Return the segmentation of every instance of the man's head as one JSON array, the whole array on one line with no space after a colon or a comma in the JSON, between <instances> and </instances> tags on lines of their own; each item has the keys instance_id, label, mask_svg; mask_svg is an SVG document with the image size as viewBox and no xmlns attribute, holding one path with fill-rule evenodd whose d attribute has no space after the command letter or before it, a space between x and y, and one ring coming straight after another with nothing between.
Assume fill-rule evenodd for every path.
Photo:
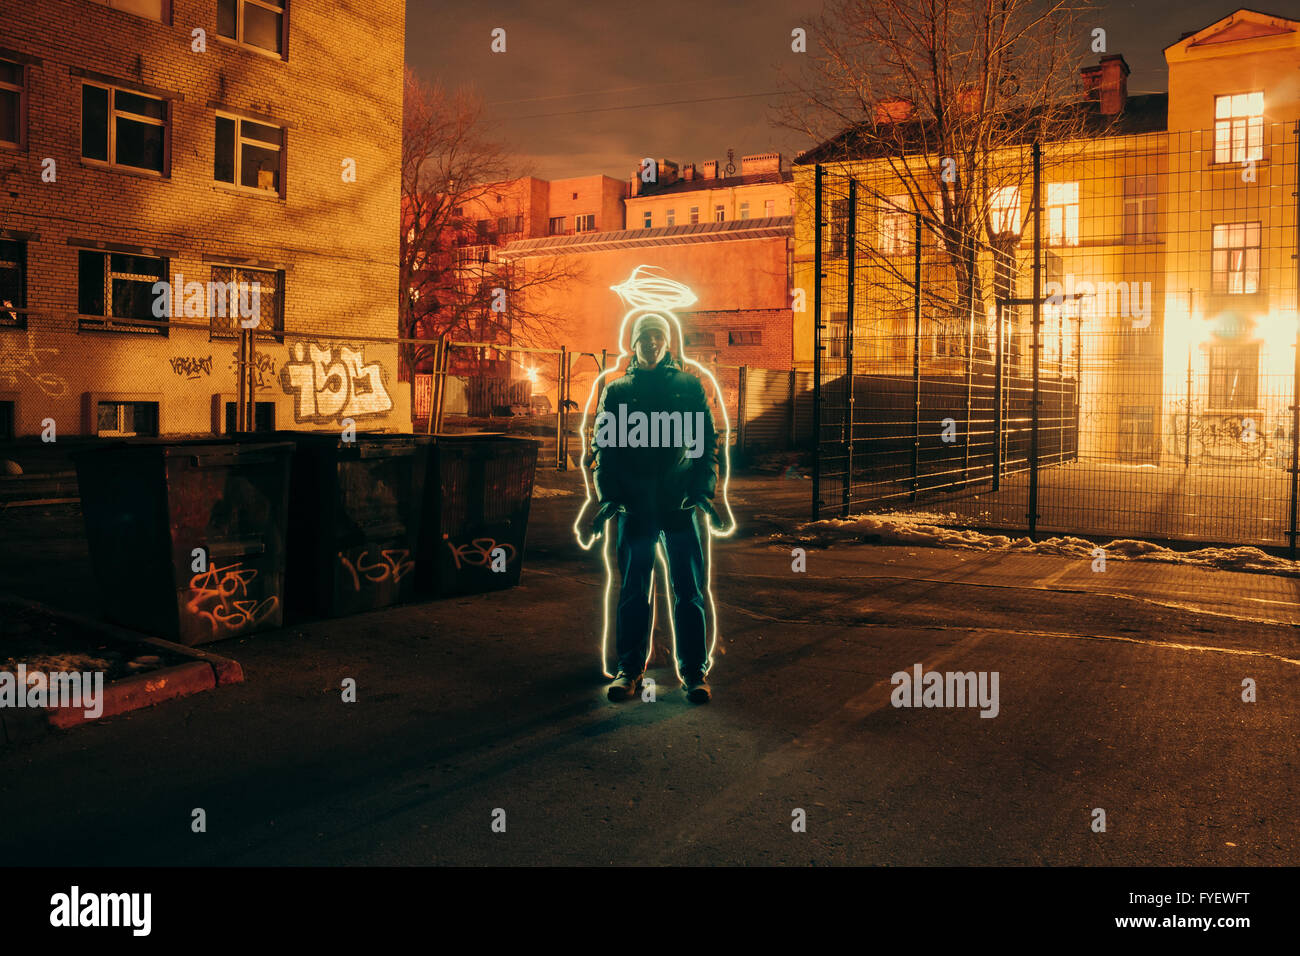
<instances>
[{"instance_id":1,"label":"man's head","mask_svg":"<svg viewBox=\"0 0 1300 956\"><path fill-rule=\"evenodd\" d=\"M632 331L632 346L639 365L644 368L652 368L658 365L667 352L671 339L669 322L665 317L657 313L646 313L635 321Z\"/></svg>"}]
</instances>

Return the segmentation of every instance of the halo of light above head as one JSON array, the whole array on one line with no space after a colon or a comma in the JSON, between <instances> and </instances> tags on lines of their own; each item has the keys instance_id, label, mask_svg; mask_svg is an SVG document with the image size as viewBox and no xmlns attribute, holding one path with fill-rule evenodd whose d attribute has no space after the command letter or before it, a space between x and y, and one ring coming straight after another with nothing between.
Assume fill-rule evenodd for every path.
<instances>
[{"instance_id":1,"label":"halo of light above head","mask_svg":"<svg viewBox=\"0 0 1300 956\"><path fill-rule=\"evenodd\" d=\"M611 287L632 309L646 309L661 308L670 310L689 307L699 300L692 290L683 284L667 277L659 267L640 265L635 268L630 278L624 282Z\"/></svg>"}]
</instances>

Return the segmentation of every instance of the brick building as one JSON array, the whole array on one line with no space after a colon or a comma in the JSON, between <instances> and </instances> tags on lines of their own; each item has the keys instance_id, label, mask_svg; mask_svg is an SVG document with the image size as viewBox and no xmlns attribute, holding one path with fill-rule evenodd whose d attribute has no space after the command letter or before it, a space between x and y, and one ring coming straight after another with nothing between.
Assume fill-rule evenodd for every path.
<instances>
[{"instance_id":1,"label":"brick building","mask_svg":"<svg viewBox=\"0 0 1300 956\"><path fill-rule=\"evenodd\" d=\"M0 429L19 436L40 433L52 418L60 435L207 434L227 430L236 391L234 318L212 291L234 282L257 291L257 426L335 428L346 417L367 429L408 430L411 388L399 380L396 346L366 340L396 335L404 3L382 0L350 8L272 0L0 0ZM160 280L176 284L175 297L159 296Z\"/></svg>"}]
</instances>

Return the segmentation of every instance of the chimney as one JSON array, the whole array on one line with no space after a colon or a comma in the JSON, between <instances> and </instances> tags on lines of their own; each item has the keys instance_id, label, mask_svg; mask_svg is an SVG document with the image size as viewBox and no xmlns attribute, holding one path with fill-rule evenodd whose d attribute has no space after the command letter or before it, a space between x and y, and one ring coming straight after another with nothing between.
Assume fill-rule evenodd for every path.
<instances>
[{"instance_id":1,"label":"chimney","mask_svg":"<svg viewBox=\"0 0 1300 956\"><path fill-rule=\"evenodd\" d=\"M694 181L697 177L697 173L695 163L687 163L682 170L682 177L683 181Z\"/></svg>"},{"instance_id":2,"label":"chimney","mask_svg":"<svg viewBox=\"0 0 1300 956\"><path fill-rule=\"evenodd\" d=\"M875 123L880 124L886 124L906 121L911 117L913 110L913 105L911 101L904 98L890 98L879 101L875 104Z\"/></svg>"},{"instance_id":3,"label":"chimney","mask_svg":"<svg viewBox=\"0 0 1300 956\"><path fill-rule=\"evenodd\" d=\"M778 151L742 157L741 166L741 175L753 175L765 173L780 173L782 157Z\"/></svg>"},{"instance_id":4,"label":"chimney","mask_svg":"<svg viewBox=\"0 0 1300 956\"><path fill-rule=\"evenodd\" d=\"M1102 56L1099 65L1084 68L1081 72L1087 100L1099 103L1099 112L1105 116L1113 116L1123 112L1127 98L1127 79L1130 73L1129 67L1121 53Z\"/></svg>"},{"instance_id":5,"label":"chimney","mask_svg":"<svg viewBox=\"0 0 1300 956\"><path fill-rule=\"evenodd\" d=\"M678 181L678 174L679 168L677 162L664 159L658 160L658 185L665 186L670 185Z\"/></svg>"},{"instance_id":6,"label":"chimney","mask_svg":"<svg viewBox=\"0 0 1300 956\"><path fill-rule=\"evenodd\" d=\"M716 179L718 170L718 161L707 161L702 164L702 178L707 179Z\"/></svg>"}]
</instances>

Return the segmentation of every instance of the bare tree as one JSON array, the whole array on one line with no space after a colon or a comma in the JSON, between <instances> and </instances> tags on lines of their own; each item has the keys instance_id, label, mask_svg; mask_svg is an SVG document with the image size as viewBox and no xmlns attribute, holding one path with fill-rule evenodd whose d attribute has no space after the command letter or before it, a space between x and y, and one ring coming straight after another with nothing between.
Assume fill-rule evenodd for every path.
<instances>
[{"instance_id":1,"label":"bare tree","mask_svg":"<svg viewBox=\"0 0 1300 956\"><path fill-rule=\"evenodd\" d=\"M926 292L964 327L970 322L974 347L987 351L986 316L994 294L1006 295L1016 247L1032 211L1032 196L1019 194L1030 178L1030 143L1073 139L1098 118L1080 105L1077 52L1089 37L1081 20L1092 0L831 0L814 28L821 50L809 56L806 75L796 83L801 94L786 103L779 124L803 132L819 145L806 154L805 161L831 164L870 160L869 174L854 173L862 203L884 214L920 212L928 238L942 248L950 277L949 293L932 284ZM858 256L896 276L900 286L912 284L911 270L867 240L857 246Z\"/></svg>"},{"instance_id":2,"label":"bare tree","mask_svg":"<svg viewBox=\"0 0 1300 956\"><path fill-rule=\"evenodd\" d=\"M399 301L400 333L403 338L433 339L441 335L470 341L548 347L559 333L557 318L531 310L532 292L573 279L577 271L565 258L533 259L527 271L497 262L492 248L497 230L484 234L468 216L475 208L502 207L488 197L517 202L509 217L515 220L524 214L518 188L522 175L509 148L494 135L479 99L467 90L447 91L441 84L425 85L408 68L405 79L402 166L402 219ZM408 344L403 347L404 370L408 372L432 353L432 341L429 346Z\"/></svg>"}]
</instances>

